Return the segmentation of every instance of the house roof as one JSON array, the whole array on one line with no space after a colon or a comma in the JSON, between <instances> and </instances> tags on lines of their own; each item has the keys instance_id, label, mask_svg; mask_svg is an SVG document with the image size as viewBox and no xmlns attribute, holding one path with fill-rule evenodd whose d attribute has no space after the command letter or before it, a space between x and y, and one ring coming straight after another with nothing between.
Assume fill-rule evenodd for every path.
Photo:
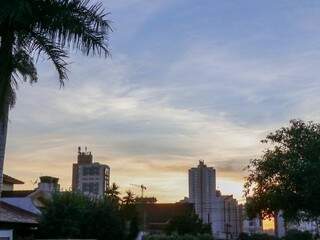
<instances>
[{"instance_id":1,"label":"house roof","mask_svg":"<svg viewBox=\"0 0 320 240\"><path fill-rule=\"evenodd\" d=\"M38 223L37 218L38 217L37 215L9 204L2 201L0 201L0 224L1 222L12 223L17 223L32 224L36 224Z\"/></svg>"},{"instance_id":2,"label":"house roof","mask_svg":"<svg viewBox=\"0 0 320 240\"><path fill-rule=\"evenodd\" d=\"M23 184L25 183L19 180L9 176L10 175L3 174L3 183L6 184Z\"/></svg>"},{"instance_id":3,"label":"house roof","mask_svg":"<svg viewBox=\"0 0 320 240\"><path fill-rule=\"evenodd\" d=\"M1 196L4 197L8 198L17 197L26 197L28 196L36 190L14 190L12 191L2 191Z\"/></svg>"},{"instance_id":4,"label":"house roof","mask_svg":"<svg viewBox=\"0 0 320 240\"><path fill-rule=\"evenodd\" d=\"M32 199L33 198L27 197L9 198L3 198L5 197L1 198L1 201L12 206L14 206L18 208L34 214L36 215L41 213L40 211L35 205Z\"/></svg>"}]
</instances>

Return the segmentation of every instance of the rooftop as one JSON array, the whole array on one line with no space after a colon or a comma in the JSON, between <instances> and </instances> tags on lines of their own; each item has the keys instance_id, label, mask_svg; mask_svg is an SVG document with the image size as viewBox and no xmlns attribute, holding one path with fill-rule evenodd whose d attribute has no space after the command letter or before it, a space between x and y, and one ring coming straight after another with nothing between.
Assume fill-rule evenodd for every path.
<instances>
[{"instance_id":1,"label":"rooftop","mask_svg":"<svg viewBox=\"0 0 320 240\"><path fill-rule=\"evenodd\" d=\"M23 184L25 183L19 180L9 176L10 175L3 174L3 183L6 184Z\"/></svg>"},{"instance_id":2,"label":"rooftop","mask_svg":"<svg viewBox=\"0 0 320 240\"><path fill-rule=\"evenodd\" d=\"M37 215L11 205L7 203L1 201L0 204L0 222L15 223L38 224L37 223Z\"/></svg>"}]
</instances>

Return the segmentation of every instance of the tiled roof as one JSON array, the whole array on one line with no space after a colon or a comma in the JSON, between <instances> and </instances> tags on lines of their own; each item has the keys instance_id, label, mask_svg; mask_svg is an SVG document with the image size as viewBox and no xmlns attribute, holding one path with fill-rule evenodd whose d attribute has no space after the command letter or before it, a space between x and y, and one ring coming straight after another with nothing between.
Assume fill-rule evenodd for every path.
<instances>
[{"instance_id":1,"label":"tiled roof","mask_svg":"<svg viewBox=\"0 0 320 240\"><path fill-rule=\"evenodd\" d=\"M19 180L9 176L5 174L3 174L3 183L10 184L23 184L25 183Z\"/></svg>"},{"instance_id":2,"label":"tiled roof","mask_svg":"<svg viewBox=\"0 0 320 240\"><path fill-rule=\"evenodd\" d=\"M37 219L37 215L34 214L16 207L4 202L0 201L0 224L1 222L14 223L19 223L32 224L36 224L38 223Z\"/></svg>"},{"instance_id":3,"label":"tiled roof","mask_svg":"<svg viewBox=\"0 0 320 240\"><path fill-rule=\"evenodd\" d=\"M9 204L18 208L29 212L34 214L38 214L42 213L40 211L35 205L32 199L33 198L27 197L19 197L17 198L1 198L1 201L5 203Z\"/></svg>"}]
</instances>

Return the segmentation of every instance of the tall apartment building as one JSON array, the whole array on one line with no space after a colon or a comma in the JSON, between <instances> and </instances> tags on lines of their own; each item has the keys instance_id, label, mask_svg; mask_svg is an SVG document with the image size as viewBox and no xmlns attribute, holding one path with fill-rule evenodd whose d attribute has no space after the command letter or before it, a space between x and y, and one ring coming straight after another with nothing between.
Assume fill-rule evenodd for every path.
<instances>
[{"instance_id":1,"label":"tall apartment building","mask_svg":"<svg viewBox=\"0 0 320 240\"><path fill-rule=\"evenodd\" d=\"M189 169L189 202L194 204L195 211L203 222L211 225L213 236L219 239L236 239L242 230L242 209L238 204L237 200L231 195L223 195L218 191L216 189L216 172L214 168L205 166L204 161L199 161L199 165L195 168Z\"/></svg>"},{"instance_id":2,"label":"tall apartment building","mask_svg":"<svg viewBox=\"0 0 320 240\"><path fill-rule=\"evenodd\" d=\"M96 197L102 197L105 192L109 186L110 173L110 169L108 165L101 164L97 162L93 162L93 157L91 152L87 152L86 147L84 152L81 152L81 148L79 146L78 151L77 163L73 163L72 186L72 190L81 192L88 195Z\"/></svg>"},{"instance_id":3,"label":"tall apartment building","mask_svg":"<svg viewBox=\"0 0 320 240\"><path fill-rule=\"evenodd\" d=\"M189 169L189 201L194 204L195 210L204 223L211 223L212 215L212 208L215 200L216 184L216 173L214 168L205 166L204 161L201 161L200 159L198 167Z\"/></svg>"}]
</instances>

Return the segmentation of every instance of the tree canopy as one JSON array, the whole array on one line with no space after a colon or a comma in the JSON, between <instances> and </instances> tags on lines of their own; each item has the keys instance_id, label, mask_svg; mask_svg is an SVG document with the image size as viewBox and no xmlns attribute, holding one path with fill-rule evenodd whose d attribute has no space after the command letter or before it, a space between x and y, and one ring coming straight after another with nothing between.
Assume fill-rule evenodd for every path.
<instances>
[{"instance_id":1,"label":"tree canopy","mask_svg":"<svg viewBox=\"0 0 320 240\"><path fill-rule=\"evenodd\" d=\"M285 220L314 219L320 216L320 203L319 205L320 194L320 124L312 122L304 122L300 120L291 120L289 127L283 127L268 135L262 142L268 146L261 157L251 161L248 167L249 173L245 185L245 195L249 197L246 206L248 215L253 218L258 214L265 218L272 217L282 209Z\"/></svg>"},{"instance_id":2,"label":"tree canopy","mask_svg":"<svg viewBox=\"0 0 320 240\"><path fill-rule=\"evenodd\" d=\"M193 210L191 210L182 215L177 216L171 219L167 227L166 228L166 233L169 234L174 234L183 235L187 234L192 235L206 234L210 234L211 236L211 228L209 224L204 224L200 218L198 216Z\"/></svg>"},{"instance_id":3,"label":"tree canopy","mask_svg":"<svg viewBox=\"0 0 320 240\"><path fill-rule=\"evenodd\" d=\"M101 3L88 0L1 0L0 7L0 111L0 118L5 112L8 105L13 105L15 101L15 89L18 83L18 77L21 76L24 81L36 82L38 79L35 62L38 58L41 55L48 59L53 65L57 72L61 86L67 78L67 59L69 55L69 50L77 49L86 55L91 54L105 55L109 54L107 42L110 28L110 23L106 18L107 14L103 8Z\"/></svg>"},{"instance_id":4,"label":"tree canopy","mask_svg":"<svg viewBox=\"0 0 320 240\"><path fill-rule=\"evenodd\" d=\"M53 238L57 239L68 238L107 239L114 239L118 240L125 239L125 224L120 209L114 205L114 203L107 198L97 199L88 197L79 193L72 192L54 193L52 200L48 201L46 207L42 210L42 214L40 220L38 235L42 238Z\"/></svg>"}]
</instances>

